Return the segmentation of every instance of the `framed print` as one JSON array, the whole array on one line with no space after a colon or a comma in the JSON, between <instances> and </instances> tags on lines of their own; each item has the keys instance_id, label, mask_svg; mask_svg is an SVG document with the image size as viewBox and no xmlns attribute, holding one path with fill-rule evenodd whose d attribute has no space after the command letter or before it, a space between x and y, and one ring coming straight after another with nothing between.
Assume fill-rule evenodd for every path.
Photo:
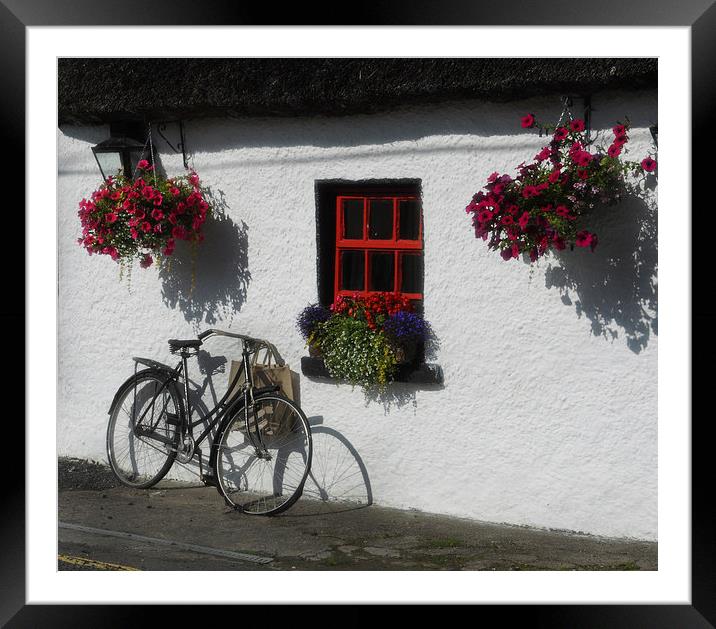
<instances>
[{"instance_id":1,"label":"framed print","mask_svg":"<svg viewBox=\"0 0 716 629\"><path fill-rule=\"evenodd\" d=\"M266 25L268 11L220 2L135 5L1 1L6 137L25 173L25 188L13 177L13 206L19 193L25 206L26 284L16 272L5 277L13 294L27 293L27 312L9 298L2 315L12 341L25 331L27 426L8 418L12 444L24 444L26 473L9 477L6 505L2 621L10 626L105 624L104 606L113 605L112 623L128 623L154 602L179 619L171 604L284 604L358 604L356 621L371 619L371 604L480 604L506 618L543 626L714 626L716 557L705 417L692 402L692 392L705 391L711 371L692 359L709 354L716 311L707 299L694 304L695 288L712 284L705 271L709 226L693 234L691 201L709 164L716 92L710 67L716 10L708 0L672 8L664 3L556 4L549 11L459 4L357 7L353 26L332 25L318 7L289 8L283 25ZM523 571L468 563L394 573L387 562L359 571L289 569L197 572L172 568L94 573L57 569L56 445L87 440L86 459L103 457L107 416L55 430L55 416L85 404L96 418L134 368L136 317L156 350L172 334L170 345L172 364L141 357L137 365L173 377L211 331L253 329L252 336L290 338L300 310L307 334L262 367L297 407L304 405L314 441L296 495L323 491L306 466L329 437L348 454L360 483L361 501L474 519L658 544L658 561L638 565L628 561L592 570L525 559ZM653 191L658 162L660 221L655 210L639 232L633 277L606 299L602 290L631 259L608 241L628 231L617 222L596 236L584 227L571 228L580 213L556 202L538 208L529 197L555 192L572 161L579 194L595 194L621 158ZM329 322L353 298L366 319L366 335L383 324L390 363L360 374L334 336L322 336L309 356L315 316ZM198 442L187 445L183 409L191 398L188 381L168 417L166 439L181 462L192 464ZM579 255L597 251L612 275L570 263L545 267L540 257L549 248ZM155 302L129 296L129 285L106 288L124 254L136 257L131 281ZM97 205L112 194L127 205L97 222L88 210L71 226L66 207ZM439 408L452 418L447 430L464 449L452 464L448 445L432 442ZM519 157L535 148L534 173L551 160L555 170L532 193ZM233 254L213 257L212 265L231 264L216 282L206 280L211 228ZM439 348L431 355L427 334L410 345L396 341L406 321L431 327ZM357 80L326 97L325 77L365 58L375 64L350 67ZM247 431L220 423L214 440L249 439L260 461L270 460ZM577 65L579 59L612 100L586 98ZM450 66L452 84L437 79L428 102L409 86ZM580 401L560 397L560 385L528 377L548 364ZM578 155L603 128L611 132L609 154ZM263 77L265 61L284 66L283 94ZM222 451L218 450L191 473L220 477ZM466 64L473 59L491 60L491 84L483 84ZM217 228L201 225L213 197L225 205ZM140 77L135 58L153 68L128 99L125 76ZM401 394L359 393L386 375ZM153 122L134 133L127 112L150 112ZM557 136L562 131L580 146L559 158ZM515 184L515 212L500 215L504 197ZM452 228L450 214L468 220L468 238ZM388 292L410 313L395 317L399 306L376 304ZM266 409L269 439L286 437ZM224 478L213 480L228 505L236 507ZM190 125L203 99L211 103L211 114ZM127 219L126 239L114 242L112 226ZM632 123L634 155L619 157ZM621 108L637 112L629 119L601 120ZM530 59L549 65L549 76L527 69ZM642 80L646 95L621 97ZM664 317L658 327L657 266ZM352 407L361 410L364 425L351 424ZM543 506L525 506L544 487ZM483 459L479 480L468 461ZM470 319L481 299L493 304ZM229 59L246 60L232 76ZM122 466L106 446L116 476ZM401 491L388 483L395 475L404 480ZM519 111L522 101L546 111ZM112 95L112 76L125 88ZM378 62L397 64L383 75ZM360 85L378 75L382 85ZM359 388L335 385L343 377ZM449 288L451 274L463 290ZM172 466L153 471L155 481ZM468 419L483 406L483 419Z\"/></svg>"}]
</instances>

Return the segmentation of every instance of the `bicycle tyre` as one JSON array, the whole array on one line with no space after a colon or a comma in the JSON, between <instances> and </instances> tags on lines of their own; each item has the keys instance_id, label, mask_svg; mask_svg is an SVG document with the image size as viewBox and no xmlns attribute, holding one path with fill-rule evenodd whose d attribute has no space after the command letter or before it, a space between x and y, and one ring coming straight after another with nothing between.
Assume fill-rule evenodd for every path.
<instances>
[{"instance_id":1,"label":"bicycle tyre","mask_svg":"<svg viewBox=\"0 0 716 629\"><path fill-rule=\"evenodd\" d=\"M168 375L158 370L149 369L138 372L124 383L118 391L110 411L106 441L106 447L109 464L116 478L125 486L141 489L153 486L167 474L175 459L180 436L178 423L183 419L183 406L176 384L172 381L166 382ZM145 415L141 427L147 432L139 436L133 429L137 416L142 417L142 413L148 407L152 416ZM152 407L146 406L157 391L161 391L161 403Z\"/></svg>"},{"instance_id":2,"label":"bicycle tyre","mask_svg":"<svg viewBox=\"0 0 716 629\"><path fill-rule=\"evenodd\" d=\"M223 426L215 443L214 468L217 488L229 506L243 513L254 515L277 515L292 506L301 495L312 463L312 440L310 426L304 413L296 403L280 393L269 393L256 397L254 406L249 414L249 431L247 431L243 405L233 413ZM265 454L260 456L254 443L257 427L265 446Z\"/></svg>"}]
</instances>

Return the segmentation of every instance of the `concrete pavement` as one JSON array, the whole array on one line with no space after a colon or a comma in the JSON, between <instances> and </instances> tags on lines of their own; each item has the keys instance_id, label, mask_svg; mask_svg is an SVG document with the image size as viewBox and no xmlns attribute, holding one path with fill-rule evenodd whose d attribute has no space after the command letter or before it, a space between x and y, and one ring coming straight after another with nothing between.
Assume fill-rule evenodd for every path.
<instances>
[{"instance_id":1,"label":"concrete pavement","mask_svg":"<svg viewBox=\"0 0 716 629\"><path fill-rule=\"evenodd\" d=\"M227 508L214 487L164 481L150 490L136 490L117 486L106 467L66 459L60 462L58 569L64 570L413 570L657 570L657 544L491 524L412 511L303 498L284 514L271 518L242 515Z\"/></svg>"}]
</instances>

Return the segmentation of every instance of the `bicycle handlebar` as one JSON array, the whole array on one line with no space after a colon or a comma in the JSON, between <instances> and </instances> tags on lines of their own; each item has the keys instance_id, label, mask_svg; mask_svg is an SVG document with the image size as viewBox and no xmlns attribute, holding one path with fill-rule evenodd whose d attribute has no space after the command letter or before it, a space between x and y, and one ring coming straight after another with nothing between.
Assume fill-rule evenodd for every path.
<instances>
[{"instance_id":1,"label":"bicycle handlebar","mask_svg":"<svg viewBox=\"0 0 716 629\"><path fill-rule=\"evenodd\" d=\"M260 347L262 345L268 348L273 354L277 364L281 365L283 364L283 360L273 344L266 340L236 333L233 333L215 329L209 329L199 334L198 339L202 341L212 336L222 336L239 339L243 342L255 344Z\"/></svg>"}]
</instances>

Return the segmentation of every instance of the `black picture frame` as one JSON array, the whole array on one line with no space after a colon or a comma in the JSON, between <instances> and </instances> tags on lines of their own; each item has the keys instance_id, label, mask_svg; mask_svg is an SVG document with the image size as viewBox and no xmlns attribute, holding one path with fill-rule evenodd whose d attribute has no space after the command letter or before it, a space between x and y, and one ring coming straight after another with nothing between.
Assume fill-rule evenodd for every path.
<instances>
[{"instance_id":1,"label":"black picture frame","mask_svg":"<svg viewBox=\"0 0 716 629\"><path fill-rule=\"evenodd\" d=\"M550 3L448 1L417 0L411 3L392 0L379 3L352 3L350 21L356 25L660 26L691 26L692 65L692 199L707 186L697 175L710 169L716 95L712 66L716 51L716 7L713 0L683 0L678 3L661 0L623 2L612 0L590 3L580 0L561 0ZM7 152L16 166L25 164L25 43L27 26L138 25L275 25L276 7L267 3L241 3L230 0L171 0L104 2L93 0L0 0L0 41L4 88L1 102ZM714 473L710 464L708 428L713 412L707 403L691 423L692 447L692 605L535 605L499 606L475 610L478 622L488 613L498 613L501 625L523 623L536 627L707 627L716 625L716 519L711 497ZM25 605L25 502L24 465L7 468L3 492L2 579L0 583L0 623L9 627L125 627L139 618L161 617L163 625L187 616L187 606L152 608L131 606ZM705 358L714 354L716 347L712 330L716 327L716 308L709 299L696 300L692 297L692 339L697 339L692 356L692 399L713 387ZM32 334L25 326L24 279L19 273L6 273L6 288L15 298L4 302L0 316L6 330L15 332L10 342L20 343L19 330ZM335 25L336 12L325 2L287 4L280 10L282 25ZM691 250L692 288L700 287L705 294L713 283L707 263L711 239L705 239ZM24 427L6 415L5 440L24 453ZM377 617L371 606L359 606L343 624L363 625ZM18 185L13 200L24 205L24 187ZM704 199L703 211L710 213L713 203ZM691 417L674 417L672 421L687 422ZM16 356L24 356L24 349L17 348ZM688 185L685 181L684 199L688 198ZM284 606L280 616L291 612Z\"/></svg>"}]
</instances>

